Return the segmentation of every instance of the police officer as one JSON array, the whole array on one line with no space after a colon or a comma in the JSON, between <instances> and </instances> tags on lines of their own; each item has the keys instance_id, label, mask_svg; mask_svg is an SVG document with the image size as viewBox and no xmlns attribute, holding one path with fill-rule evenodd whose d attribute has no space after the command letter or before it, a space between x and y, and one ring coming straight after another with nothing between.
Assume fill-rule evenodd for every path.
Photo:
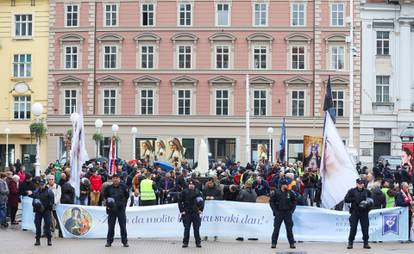
<instances>
[{"instance_id":1,"label":"police officer","mask_svg":"<svg viewBox=\"0 0 414 254\"><path fill-rule=\"evenodd\" d=\"M35 246L40 246L40 241L42 225L42 218L44 221L44 233L47 238L47 242L48 246L52 245L51 239L52 237L50 229L51 227L51 216L54 204L54 196L53 191L48 188L45 180L39 177L35 181L36 184L38 184L38 188L32 193L33 203L32 203L35 216L35 220L34 220L36 231L36 237Z\"/></svg>"},{"instance_id":2,"label":"police officer","mask_svg":"<svg viewBox=\"0 0 414 254\"><path fill-rule=\"evenodd\" d=\"M277 243L281 224L284 222L285 224L287 236L289 242L290 248L295 249L295 242L292 229L293 227L293 221L292 216L294 211L296 207L296 194L292 191L288 189L289 182L287 178L283 178L280 182L280 188L275 190L271 195L269 203L273 212L274 218L274 230L272 235L272 239L271 248L276 248Z\"/></svg>"},{"instance_id":3,"label":"police officer","mask_svg":"<svg viewBox=\"0 0 414 254\"><path fill-rule=\"evenodd\" d=\"M117 218L120 227L121 239L124 247L129 247L128 243L126 227L126 207L129 196L128 190L126 185L120 181L120 177L116 172L112 177L112 185L108 186L103 192L103 196L106 200L106 209L108 216L108 225L107 242L105 247L111 247L112 243L114 239L114 231L116 220Z\"/></svg>"},{"instance_id":4,"label":"police officer","mask_svg":"<svg viewBox=\"0 0 414 254\"><path fill-rule=\"evenodd\" d=\"M200 215L204 208L204 203L201 192L197 188L196 190L194 182L191 178L188 182L188 187L182 191L181 195L180 195L178 204L184 226L184 234L183 243L182 247L187 249L189 241L191 224L193 224L195 243L196 241L196 247L201 248L201 240L199 230L201 224L201 220Z\"/></svg>"},{"instance_id":5,"label":"police officer","mask_svg":"<svg viewBox=\"0 0 414 254\"><path fill-rule=\"evenodd\" d=\"M347 249L353 249L353 243L357 231L358 221L360 222L362 231L364 244L363 246L366 250L371 248L368 243L369 235L369 219L368 214L370 209L373 205L373 200L371 199L371 195L370 191L365 188L365 180L358 178L356 181L356 187L349 190L345 197L344 201L347 203L351 203L350 214L351 214L349 219L350 223L350 230Z\"/></svg>"}]
</instances>

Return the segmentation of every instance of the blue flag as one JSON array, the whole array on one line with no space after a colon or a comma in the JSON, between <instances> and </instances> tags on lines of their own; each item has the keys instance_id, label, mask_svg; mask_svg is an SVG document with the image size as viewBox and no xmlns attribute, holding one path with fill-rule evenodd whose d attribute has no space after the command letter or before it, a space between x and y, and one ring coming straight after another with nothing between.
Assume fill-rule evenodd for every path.
<instances>
[{"instance_id":1,"label":"blue flag","mask_svg":"<svg viewBox=\"0 0 414 254\"><path fill-rule=\"evenodd\" d=\"M333 101L332 91L331 84L331 80L329 75L326 90L324 102L324 106L323 110L326 111L328 111L334 123L336 123L336 110Z\"/></svg>"},{"instance_id":2,"label":"blue flag","mask_svg":"<svg viewBox=\"0 0 414 254\"><path fill-rule=\"evenodd\" d=\"M285 118L283 118L282 128L281 131L281 135L279 145L279 159L281 162L285 162L286 144L286 135L285 122Z\"/></svg>"}]
</instances>

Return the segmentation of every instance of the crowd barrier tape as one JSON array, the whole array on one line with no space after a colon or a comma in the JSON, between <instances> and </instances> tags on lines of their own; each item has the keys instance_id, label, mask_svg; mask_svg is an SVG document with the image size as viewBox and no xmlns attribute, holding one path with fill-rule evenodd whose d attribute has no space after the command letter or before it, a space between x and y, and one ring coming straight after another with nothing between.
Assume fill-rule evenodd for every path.
<instances>
[{"instance_id":1,"label":"crowd barrier tape","mask_svg":"<svg viewBox=\"0 0 414 254\"><path fill-rule=\"evenodd\" d=\"M227 201L206 201L205 208L201 216L202 220L200 231L201 236L231 238L243 237L269 241L272 233L274 218L269 204L235 202ZM350 228L349 223L349 212L331 210L314 207L298 206L293 215L294 226L293 230L296 241L342 242L347 241ZM141 207L127 207L126 211L127 217L127 229L129 238L174 238L181 239L183 235L183 228L177 204L162 205ZM62 226L64 238L106 238L107 230L107 216L105 207L91 206L65 205L59 204L56 208L59 220ZM374 210L370 212L370 225L369 229L370 241L403 241L408 240L408 209L400 207ZM23 218L22 225L23 229L34 230L34 216L30 198L24 197L23 202ZM282 224L280 235L280 239L286 239L285 229ZM356 240L361 239L361 232L359 227ZM118 224L116 230L116 237L120 237Z\"/></svg>"}]
</instances>

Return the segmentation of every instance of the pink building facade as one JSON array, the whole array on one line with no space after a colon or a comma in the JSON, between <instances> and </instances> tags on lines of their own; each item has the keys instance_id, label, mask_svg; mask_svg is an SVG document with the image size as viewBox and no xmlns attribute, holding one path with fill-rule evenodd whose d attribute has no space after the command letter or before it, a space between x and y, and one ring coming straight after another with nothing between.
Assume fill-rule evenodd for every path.
<instances>
[{"instance_id":1,"label":"pink building facade","mask_svg":"<svg viewBox=\"0 0 414 254\"><path fill-rule=\"evenodd\" d=\"M141 1L51 1L50 9L49 102L48 115L49 141L49 155L55 155L57 159L63 155L63 136L70 127L69 115L82 105L89 144L88 151L91 156L97 154L97 148L91 138L97 130L94 123L97 118L105 122L101 132L108 138L111 134L111 125L115 123L119 125L120 144L118 149L119 157L129 159L134 155L140 157L140 141L180 137L186 149L186 157L192 162L197 161L197 150L201 139L205 139L213 158L221 160L227 157L243 162L247 159L245 132L246 94L250 101L251 127L250 156L254 161L258 144L273 142L270 155L276 156L282 118L286 116L289 160L301 159L303 135L322 136L324 91L330 75L338 118L337 125L342 137L348 141L349 89L349 45L346 41L349 34L347 19L350 3L342 1L294 1L154 1ZM359 78L359 2L355 1L354 42L355 47L354 68L354 102L353 111L355 118L354 143L359 144L360 83ZM106 139L100 146L99 155L107 156L108 148ZM131 127L137 127L139 133L133 138ZM249 74L250 91L246 92L246 78ZM269 126L276 130L270 137L266 131Z\"/></svg>"}]
</instances>

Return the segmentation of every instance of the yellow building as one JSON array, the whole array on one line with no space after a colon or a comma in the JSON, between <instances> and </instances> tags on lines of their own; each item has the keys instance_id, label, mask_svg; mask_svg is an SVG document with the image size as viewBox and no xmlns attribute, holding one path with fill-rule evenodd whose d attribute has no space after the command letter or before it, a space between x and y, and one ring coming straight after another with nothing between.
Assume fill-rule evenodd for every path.
<instances>
[{"instance_id":1,"label":"yellow building","mask_svg":"<svg viewBox=\"0 0 414 254\"><path fill-rule=\"evenodd\" d=\"M44 108L41 118L46 119L47 114L48 58L49 4L47 0L0 0L0 125L0 168L4 169L6 158L6 128L11 129L8 137L9 165L15 163L18 159L33 173L36 154L36 145L35 138L31 138L29 127L36 117L31 114L31 105L37 102L41 103ZM40 163L43 170L47 165L46 157L47 146L45 137L41 142L40 157Z\"/></svg>"}]
</instances>

